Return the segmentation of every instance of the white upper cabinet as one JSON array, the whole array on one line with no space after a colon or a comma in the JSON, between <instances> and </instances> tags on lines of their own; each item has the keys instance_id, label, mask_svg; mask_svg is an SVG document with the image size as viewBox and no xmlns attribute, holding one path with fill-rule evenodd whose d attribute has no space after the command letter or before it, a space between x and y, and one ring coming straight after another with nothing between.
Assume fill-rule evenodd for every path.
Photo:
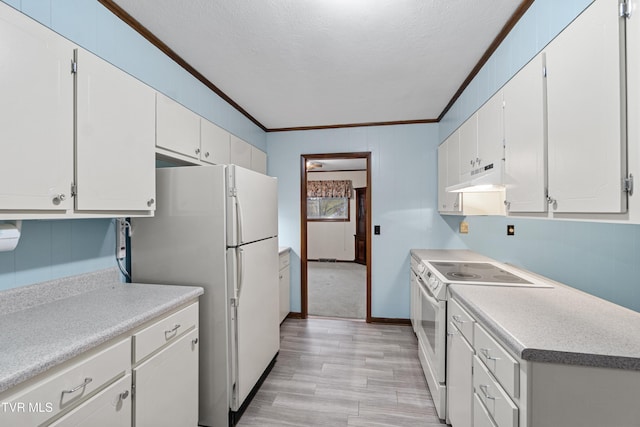
<instances>
[{"instance_id":1,"label":"white upper cabinet","mask_svg":"<svg viewBox=\"0 0 640 427\"><path fill-rule=\"evenodd\" d=\"M507 208L509 212L546 212L548 204L546 200L546 131L545 126L546 110L544 67L544 54L539 54L508 82L503 89L504 105L505 153L505 177Z\"/></svg>"},{"instance_id":2,"label":"white upper cabinet","mask_svg":"<svg viewBox=\"0 0 640 427\"><path fill-rule=\"evenodd\" d=\"M147 211L155 209L155 91L133 77L83 49L77 49L77 132L76 155L76 182L77 186L76 209L80 211Z\"/></svg>"},{"instance_id":3,"label":"white upper cabinet","mask_svg":"<svg viewBox=\"0 0 640 427\"><path fill-rule=\"evenodd\" d=\"M504 136L503 113L503 99L502 92L498 91L495 95L486 102L477 112L477 141L478 145L474 168L477 169L488 167L493 167L497 168L502 161L503 157L503 142Z\"/></svg>"},{"instance_id":4,"label":"white upper cabinet","mask_svg":"<svg viewBox=\"0 0 640 427\"><path fill-rule=\"evenodd\" d=\"M475 167L478 151L477 153L478 141L478 127L477 122L478 116L476 112L475 114L462 124L459 129L459 182L468 181L471 176L471 172Z\"/></svg>"},{"instance_id":5,"label":"white upper cabinet","mask_svg":"<svg viewBox=\"0 0 640 427\"><path fill-rule=\"evenodd\" d=\"M260 173L265 174L267 173L267 154L261 150L251 145L251 169Z\"/></svg>"},{"instance_id":6,"label":"white upper cabinet","mask_svg":"<svg viewBox=\"0 0 640 427\"><path fill-rule=\"evenodd\" d=\"M201 119L200 132L201 130L200 138L201 150L200 157L203 162L214 164L226 164L230 163L230 137L229 133L212 123L204 119Z\"/></svg>"},{"instance_id":7,"label":"white upper cabinet","mask_svg":"<svg viewBox=\"0 0 640 427\"><path fill-rule=\"evenodd\" d=\"M459 132L455 131L445 142L438 147L438 211L442 213L460 213L462 210L461 193L446 192L446 187L452 185L457 184L459 179Z\"/></svg>"},{"instance_id":8,"label":"white upper cabinet","mask_svg":"<svg viewBox=\"0 0 640 427\"><path fill-rule=\"evenodd\" d=\"M547 68L548 122L548 166L549 194L554 212L616 213L626 211L627 197L622 184L626 174L626 134L625 89L623 68L624 60L624 19L619 17L617 0L597 0L557 37L546 49Z\"/></svg>"},{"instance_id":9,"label":"white upper cabinet","mask_svg":"<svg viewBox=\"0 0 640 427\"><path fill-rule=\"evenodd\" d=\"M157 93L156 112L157 118L156 129L157 133L156 138L156 143L157 147L172 151L195 159L199 159L201 150L200 143L200 116L178 103L160 93Z\"/></svg>"},{"instance_id":10,"label":"white upper cabinet","mask_svg":"<svg viewBox=\"0 0 640 427\"><path fill-rule=\"evenodd\" d=\"M0 2L0 67L2 71L0 81L0 152L3 160L0 169L0 210L21 211L58 211L62 213L73 208L71 185L73 181L73 142L74 124L73 86L74 82L71 66L73 58L73 44L33 21L4 3Z\"/></svg>"},{"instance_id":11,"label":"white upper cabinet","mask_svg":"<svg viewBox=\"0 0 640 427\"><path fill-rule=\"evenodd\" d=\"M251 169L252 164L251 163L251 148L252 146L234 135L230 135L230 163L249 169Z\"/></svg>"}]
</instances>

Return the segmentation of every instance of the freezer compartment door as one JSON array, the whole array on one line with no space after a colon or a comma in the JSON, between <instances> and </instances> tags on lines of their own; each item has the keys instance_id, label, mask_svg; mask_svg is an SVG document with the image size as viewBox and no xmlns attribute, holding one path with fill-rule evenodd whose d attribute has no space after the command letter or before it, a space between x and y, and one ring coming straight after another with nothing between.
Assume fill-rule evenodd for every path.
<instances>
[{"instance_id":1,"label":"freezer compartment door","mask_svg":"<svg viewBox=\"0 0 640 427\"><path fill-rule=\"evenodd\" d=\"M231 301L231 337L233 341L231 347L232 374L231 383L232 396L230 404L233 411L237 411L244 401L279 349L279 333L278 248L276 238L271 238L237 248L230 248L227 253L230 283L230 295L236 295L236 299Z\"/></svg>"},{"instance_id":2,"label":"freezer compartment door","mask_svg":"<svg viewBox=\"0 0 640 427\"><path fill-rule=\"evenodd\" d=\"M227 246L236 246L272 237L278 235L277 213L277 179L234 165L229 165L227 169Z\"/></svg>"}]
</instances>

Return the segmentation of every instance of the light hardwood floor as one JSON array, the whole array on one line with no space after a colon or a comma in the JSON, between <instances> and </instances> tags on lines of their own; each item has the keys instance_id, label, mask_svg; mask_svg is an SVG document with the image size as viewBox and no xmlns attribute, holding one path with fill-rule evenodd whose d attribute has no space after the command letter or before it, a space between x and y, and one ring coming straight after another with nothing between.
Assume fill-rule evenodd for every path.
<instances>
[{"instance_id":1,"label":"light hardwood floor","mask_svg":"<svg viewBox=\"0 0 640 427\"><path fill-rule=\"evenodd\" d=\"M287 319L281 327L281 348L276 364L240 420L238 426L382 426L443 427L437 416L417 356L417 341L410 326L376 325L353 321L312 318L307 320Z\"/></svg>"}]
</instances>

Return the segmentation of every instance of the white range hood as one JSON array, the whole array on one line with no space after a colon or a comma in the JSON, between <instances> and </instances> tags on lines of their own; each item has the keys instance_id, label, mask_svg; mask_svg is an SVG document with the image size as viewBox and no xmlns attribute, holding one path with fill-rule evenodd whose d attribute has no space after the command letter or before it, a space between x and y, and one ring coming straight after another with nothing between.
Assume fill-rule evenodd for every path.
<instances>
[{"instance_id":1,"label":"white range hood","mask_svg":"<svg viewBox=\"0 0 640 427\"><path fill-rule=\"evenodd\" d=\"M461 192L465 193L474 192L483 192L504 191L505 187L503 177L503 160L499 161L474 169L469 173L462 176L462 181L457 184L449 186L444 189L448 192Z\"/></svg>"}]
</instances>

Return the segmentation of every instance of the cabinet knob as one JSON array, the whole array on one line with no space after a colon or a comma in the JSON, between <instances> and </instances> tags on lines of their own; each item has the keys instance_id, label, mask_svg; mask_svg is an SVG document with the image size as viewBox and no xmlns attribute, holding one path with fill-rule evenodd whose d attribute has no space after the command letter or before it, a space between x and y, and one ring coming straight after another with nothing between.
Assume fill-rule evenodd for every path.
<instances>
[{"instance_id":1,"label":"cabinet knob","mask_svg":"<svg viewBox=\"0 0 640 427\"><path fill-rule=\"evenodd\" d=\"M200 339L196 338L192 340L192 345L196 346L194 345L198 344L199 340Z\"/></svg>"},{"instance_id":2,"label":"cabinet knob","mask_svg":"<svg viewBox=\"0 0 640 427\"><path fill-rule=\"evenodd\" d=\"M120 400L125 400L129 395L129 391L127 390L125 391L119 395Z\"/></svg>"},{"instance_id":3,"label":"cabinet knob","mask_svg":"<svg viewBox=\"0 0 640 427\"><path fill-rule=\"evenodd\" d=\"M196 148L195 150L195 154L200 154L201 151L200 148Z\"/></svg>"},{"instance_id":4,"label":"cabinet knob","mask_svg":"<svg viewBox=\"0 0 640 427\"><path fill-rule=\"evenodd\" d=\"M147 201L147 206L150 207L155 203L155 200L152 198Z\"/></svg>"},{"instance_id":5,"label":"cabinet knob","mask_svg":"<svg viewBox=\"0 0 640 427\"><path fill-rule=\"evenodd\" d=\"M57 206L58 205L63 201L66 199L66 198L65 194L60 193L60 194L55 195L52 200L52 203Z\"/></svg>"},{"instance_id":6,"label":"cabinet knob","mask_svg":"<svg viewBox=\"0 0 640 427\"><path fill-rule=\"evenodd\" d=\"M210 155L210 153L209 152L205 152L205 156L207 159Z\"/></svg>"},{"instance_id":7,"label":"cabinet knob","mask_svg":"<svg viewBox=\"0 0 640 427\"><path fill-rule=\"evenodd\" d=\"M472 165L474 165L474 160L470 160L470 165L474 166Z\"/></svg>"}]
</instances>

